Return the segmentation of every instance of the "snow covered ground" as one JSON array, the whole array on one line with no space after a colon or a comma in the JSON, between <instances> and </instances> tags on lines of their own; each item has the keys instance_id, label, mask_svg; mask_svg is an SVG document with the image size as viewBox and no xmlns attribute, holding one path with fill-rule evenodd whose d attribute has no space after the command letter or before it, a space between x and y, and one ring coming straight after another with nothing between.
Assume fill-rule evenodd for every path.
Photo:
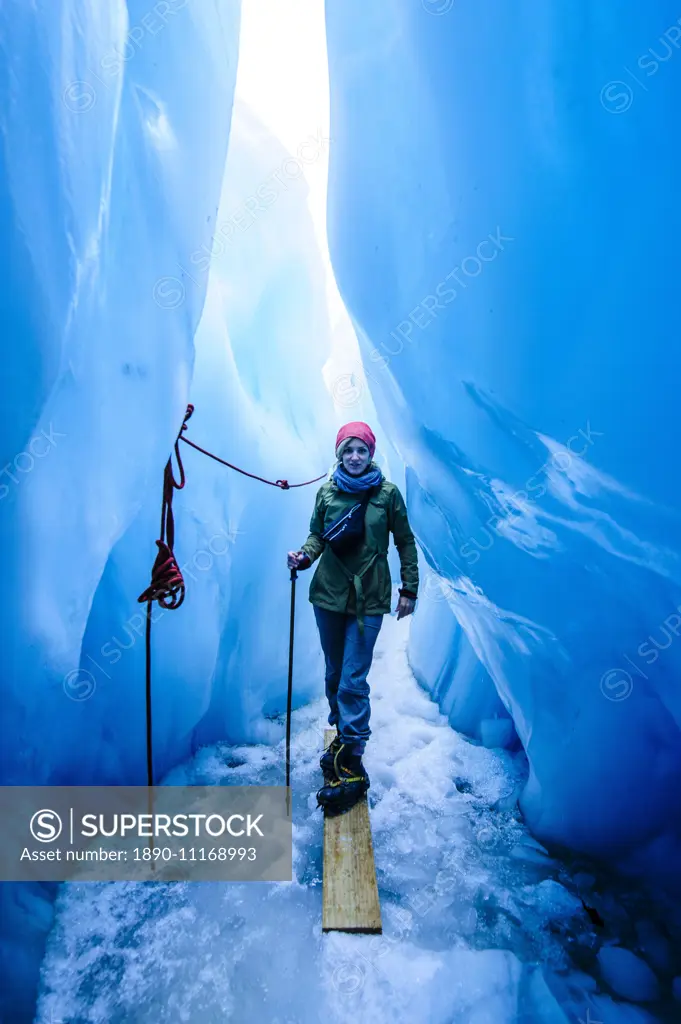
<instances>
[{"instance_id":1,"label":"snow covered ground","mask_svg":"<svg viewBox=\"0 0 681 1024\"><path fill-rule=\"evenodd\" d=\"M529 834L517 813L516 798L526 776L525 756L473 745L451 729L446 718L417 684L407 663L406 646L411 622L385 616L371 673L373 734L365 760L371 777L371 817L384 929L382 937L321 932L322 816L315 806L326 701L319 700L293 713L294 883L116 883L64 884L42 974L37 1024L177 1024L243 1024L344 1024L349 1021L402 1024L635 1024L673 1020L671 949L659 923L643 919L642 898L606 891L582 865L552 859ZM167 784L269 785L283 782L283 739L278 745L212 746L165 778ZM647 1009L611 998L625 984L630 998L650 1001ZM604 928L594 927L582 906L580 896L603 917ZM617 949L619 943L658 966L656 979L642 961Z\"/></svg>"}]
</instances>

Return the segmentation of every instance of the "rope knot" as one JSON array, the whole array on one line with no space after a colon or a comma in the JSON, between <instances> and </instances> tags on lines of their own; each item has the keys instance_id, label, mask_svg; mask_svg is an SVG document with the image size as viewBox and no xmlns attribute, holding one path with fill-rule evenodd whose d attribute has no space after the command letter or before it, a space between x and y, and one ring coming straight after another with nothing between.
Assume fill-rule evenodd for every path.
<instances>
[{"instance_id":1,"label":"rope knot","mask_svg":"<svg viewBox=\"0 0 681 1024\"><path fill-rule=\"evenodd\" d=\"M157 539L158 552L153 566L150 586L139 596L138 603L144 603L157 601L161 607L168 609L176 609L183 603L185 592L185 583L174 555L166 542Z\"/></svg>"},{"instance_id":2,"label":"rope knot","mask_svg":"<svg viewBox=\"0 0 681 1024\"><path fill-rule=\"evenodd\" d=\"M276 481L276 485L278 486L282 489L290 489L290 486L287 480L283 479L285 480L278 480Z\"/></svg>"},{"instance_id":3,"label":"rope knot","mask_svg":"<svg viewBox=\"0 0 681 1024\"><path fill-rule=\"evenodd\" d=\"M193 404L189 403L187 407L180 432L180 434L187 430L188 422L191 417L193 413L195 408Z\"/></svg>"}]
</instances>

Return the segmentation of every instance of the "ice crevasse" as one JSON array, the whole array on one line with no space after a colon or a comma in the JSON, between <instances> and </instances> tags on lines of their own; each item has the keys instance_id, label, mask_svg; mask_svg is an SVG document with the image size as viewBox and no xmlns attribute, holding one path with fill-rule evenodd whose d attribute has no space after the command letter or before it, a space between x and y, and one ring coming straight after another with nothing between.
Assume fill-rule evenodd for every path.
<instances>
[{"instance_id":1,"label":"ice crevasse","mask_svg":"<svg viewBox=\"0 0 681 1024\"><path fill-rule=\"evenodd\" d=\"M679 152L671 133L681 65L662 40L679 15L666 0L650 11L629 2L617 15L562 1L476 6L440 0L391 0L391 18L380 0L327 0L332 107L329 231L334 271L357 330L380 425L405 461L410 517L429 568L411 635L411 666L456 727L490 745L522 741L531 767L522 809L536 835L600 857L673 889L680 847L678 492L673 460L679 354L672 333ZM321 272L299 191L279 195L244 261L214 242L249 182L266 181L286 157L246 110L232 113L239 21L237 1L97 4L81 0L25 5L13 0L0 9L0 283L4 368L0 529L4 551L3 783L129 782L144 779L142 658L137 601L154 554L162 472L189 398L197 405L191 436L211 448L217 438L263 476L311 477L324 470L334 426L320 373L329 348ZM157 626L159 691L155 735L159 772L220 736L239 742L275 742L281 734L267 717L284 703L285 578L278 560L309 515L308 496L253 486L185 453L191 484L177 499L178 549L210 555L210 573L197 560L181 616ZM15 978L29 988L51 912L45 890L4 885L2 949ZM300 647L296 699L317 693L318 657ZM248 667L250 686L243 692L227 685ZM77 699L94 685L97 699Z\"/></svg>"},{"instance_id":2,"label":"ice crevasse","mask_svg":"<svg viewBox=\"0 0 681 1024\"><path fill-rule=\"evenodd\" d=\"M680 354L674 336L679 210L674 198L681 158L672 128L681 86L678 10L666 1L647 8L628 2L614 11L564 1L478 4L396 0L387 19L381 0L327 0L327 21L332 110L329 233L334 272L357 329L379 419L405 460L410 515L433 576L428 578L411 634L410 664L458 728L492 743L513 742L512 723L528 755L531 774L520 805L535 835L600 857L677 890L681 847L681 725L678 475L675 470Z\"/></svg>"},{"instance_id":3,"label":"ice crevasse","mask_svg":"<svg viewBox=\"0 0 681 1024\"><path fill-rule=\"evenodd\" d=\"M163 5L122 4L106 17L92 4L63 4L61 10L4 8L0 37L8 46L3 89L3 304L9 365L3 397L5 459L11 472L0 506L1 529L10 557L1 597L8 638L3 677L3 783L144 783L144 609L136 600L148 582L158 534L163 470L189 400L195 404L191 438L269 479L309 479L326 469L333 414L321 372L330 344L321 260L306 206L306 187L298 175L282 172L289 155L244 106L233 107L240 5L227 1L204 8L177 2L169 13ZM286 704L288 576L282 551L305 536L310 500L304 489L283 492L230 472L184 446L187 487L175 495L176 549L188 590L180 613L153 612L155 778L217 738L261 744L279 741L282 727L272 719ZM1 953L21 1005L29 1006L45 935L51 923L51 886L3 885ZM301 644L296 656L296 705L317 696L320 652ZM235 245L229 235L244 218L244 197L257 186L269 200L268 210ZM299 628L315 628L302 579ZM317 135L306 150L329 143Z\"/></svg>"},{"instance_id":4,"label":"ice crevasse","mask_svg":"<svg viewBox=\"0 0 681 1024\"><path fill-rule=\"evenodd\" d=\"M86 633L96 628L98 588L109 587L111 633L127 640L121 628L135 612L137 583L117 574L116 553L141 515L151 521L151 483L156 491L151 538L157 534L160 476L187 403L194 359L194 334L204 300L205 280L190 288L178 269L201 244L210 245L225 166L236 68L239 4L227 2L202 7L173 2L140 42L132 30L150 16L149 4L66 0L60 3L4 4L0 13L0 311L3 345L0 520L3 555L2 783L139 781L139 739L128 727L140 700L131 687L139 651L131 652L123 689L99 657L109 677L90 672ZM44 938L51 921L51 886L0 886L2 976L9 984L8 1014L30 1005ZM98 687L99 700L81 701L84 687ZM172 727L182 736L188 729L176 716ZM187 84L178 80L178 65L187 71Z\"/></svg>"}]
</instances>

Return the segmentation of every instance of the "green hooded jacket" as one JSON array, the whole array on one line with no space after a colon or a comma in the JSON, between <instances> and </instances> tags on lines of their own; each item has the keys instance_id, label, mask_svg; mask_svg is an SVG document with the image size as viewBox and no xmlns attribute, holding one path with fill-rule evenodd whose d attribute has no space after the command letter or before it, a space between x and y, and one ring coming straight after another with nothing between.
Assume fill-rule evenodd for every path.
<instances>
[{"instance_id":1,"label":"green hooded jacket","mask_svg":"<svg viewBox=\"0 0 681 1024\"><path fill-rule=\"evenodd\" d=\"M416 544L408 519L406 504L397 486L384 478L380 486L370 498L366 512L364 541L357 549L339 558L322 538L323 531L361 496L340 490L332 479L326 482L318 489L310 525L310 535L300 549L313 561L322 555L309 588L310 603L327 610L357 615L359 630L363 633L363 615L388 614L391 610L392 584L387 555L391 531L400 557L402 587L416 598L418 591L418 564Z\"/></svg>"}]
</instances>

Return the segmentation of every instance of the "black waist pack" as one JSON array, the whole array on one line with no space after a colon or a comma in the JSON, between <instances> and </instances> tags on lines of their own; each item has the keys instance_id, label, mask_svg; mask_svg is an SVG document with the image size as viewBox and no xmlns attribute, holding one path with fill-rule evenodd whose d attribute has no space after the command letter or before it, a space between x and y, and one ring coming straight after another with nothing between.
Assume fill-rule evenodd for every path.
<instances>
[{"instance_id":1,"label":"black waist pack","mask_svg":"<svg viewBox=\"0 0 681 1024\"><path fill-rule=\"evenodd\" d=\"M369 488L363 498L349 507L346 511L327 527L321 538L329 545L335 554L341 555L356 549L364 538L365 532L365 520L366 508L375 488Z\"/></svg>"}]
</instances>

